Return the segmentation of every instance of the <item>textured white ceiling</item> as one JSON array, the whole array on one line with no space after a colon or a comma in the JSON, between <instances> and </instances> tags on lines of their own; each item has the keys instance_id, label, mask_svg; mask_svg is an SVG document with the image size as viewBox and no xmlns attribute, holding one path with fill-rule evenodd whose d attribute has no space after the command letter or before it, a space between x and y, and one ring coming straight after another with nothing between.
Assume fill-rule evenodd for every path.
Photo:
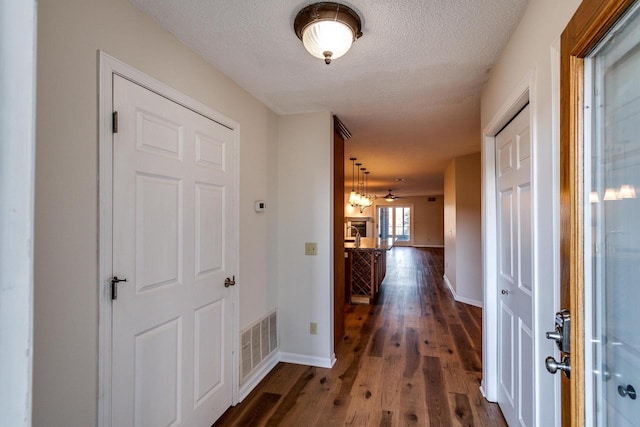
<instances>
[{"instance_id":1,"label":"textured white ceiling","mask_svg":"<svg viewBox=\"0 0 640 427\"><path fill-rule=\"evenodd\" d=\"M329 65L307 53L291 27L297 11L315 1L284 0L129 0L137 7L220 70L279 114L285 114L328 110L338 115L353 135L346 145L347 178L350 186L351 164L347 157L356 156L370 171L370 186L375 194L382 195L390 188L398 195L443 194L443 171L454 157L480 151L480 91L487 79L490 70L525 10L528 0L355 0L342 2L358 12L363 22L363 35L345 56L335 60ZM394 182L399 176L406 179L403 183Z\"/></svg>"}]
</instances>

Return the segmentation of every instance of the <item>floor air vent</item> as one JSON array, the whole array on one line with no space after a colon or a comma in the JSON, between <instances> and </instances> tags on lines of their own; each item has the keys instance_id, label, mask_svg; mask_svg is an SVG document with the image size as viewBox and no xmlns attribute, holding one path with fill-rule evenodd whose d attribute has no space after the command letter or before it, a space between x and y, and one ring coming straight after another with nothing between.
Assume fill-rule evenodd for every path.
<instances>
[{"instance_id":1,"label":"floor air vent","mask_svg":"<svg viewBox=\"0 0 640 427\"><path fill-rule=\"evenodd\" d=\"M243 380L249 376L257 366L277 348L277 324L276 313L275 311L261 319L241 332L241 377Z\"/></svg>"}]
</instances>

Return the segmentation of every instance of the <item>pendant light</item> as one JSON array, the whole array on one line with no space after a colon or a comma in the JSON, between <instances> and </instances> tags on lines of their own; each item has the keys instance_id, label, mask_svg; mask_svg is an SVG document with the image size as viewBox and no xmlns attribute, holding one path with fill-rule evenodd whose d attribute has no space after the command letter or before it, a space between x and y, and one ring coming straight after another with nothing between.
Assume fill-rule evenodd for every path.
<instances>
[{"instance_id":1,"label":"pendant light","mask_svg":"<svg viewBox=\"0 0 640 427\"><path fill-rule=\"evenodd\" d=\"M349 198L349 203L352 207L356 205L357 197L354 186L355 174L355 166L354 162L358 159L354 157L349 158L352 162L352 187L351 192Z\"/></svg>"},{"instance_id":2,"label":"pendant light","mask_svg":"<svg viewBox=\"0 0 640 427\"><path fill-rule=\"evenodd\" d=\"M361 204L360 183L360 167L363 163L356 163L357 169L357 189L355 201L357 207Z\"/></svg>"}]
</instances>

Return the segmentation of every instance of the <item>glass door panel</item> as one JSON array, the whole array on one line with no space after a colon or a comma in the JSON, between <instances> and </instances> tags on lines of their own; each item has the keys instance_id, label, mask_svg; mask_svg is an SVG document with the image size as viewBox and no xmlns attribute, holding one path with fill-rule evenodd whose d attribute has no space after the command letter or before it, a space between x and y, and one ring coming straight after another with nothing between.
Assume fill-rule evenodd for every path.
<instances>
[{"instance_id":1,"label":"glass door panel","mask_svg":"<svg viewBox=\"0 0 640 427\"><path fill-rule=\"evenodd\" d=\"M640 380L640 201L636 192L640 190L640 21L637 5L614 28L585 62L585 210L585 291L586 336L585 363L592 374L586 377L587 415L588 424L603 426L640 426Z\"/></svg>"},{"instance_id":2,"label":"glass door panel","mask_svg":"<svg viewBox=\"0 0 640 427\"><path fill-rule=\"evenodd\" d=\"M406 207L395 207L395 235L398 241L402 241L406 242L410 240L410 208Z\"/></svg>"},{"instance_id":3,"label":"glass door panel","mask_svg":"<svg viewBox=\"0 0 640 427\"><path fill-rule=\"evenodd\" d=\"M403 242L407 243L411 242L411 207L407 206L396 206L392 207L388 206L378 206L377 212L378 216L378 237L383 238L395 238L399 242Z\"/></svg>"}]
</instances>

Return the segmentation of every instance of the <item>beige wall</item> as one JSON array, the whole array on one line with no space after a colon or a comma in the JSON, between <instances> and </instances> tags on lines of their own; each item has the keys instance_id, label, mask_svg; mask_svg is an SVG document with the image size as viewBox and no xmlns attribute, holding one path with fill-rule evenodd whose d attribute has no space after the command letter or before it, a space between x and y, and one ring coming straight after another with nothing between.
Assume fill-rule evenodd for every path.
<instances>
[{"instance_id":1,"label":"beige wall","mask_svg":"<svg viewBox=\"0 0 640 427\"><path fill-rule=\"evenodd\" d=\"M481 236L481 157L479 153L455 158L445 171L445 276L457 300L476 305L482 305L482 259Z\"/></svg>"},{"instance_id":2,"label":"beige wall","mask_svg":"<svg viewBox=\"0 0 640 427\"><path fill-rule=\"evenodd\" d=\"M408 197L406 201L414 204L414 246L420 247L437 246L441 247L444 246L444 195L430 196ZM429 202L428 198L435 198L435 201Z\"/></svg>"},{"instance_id":3,"label":"beige wall","mask_svg":"<svg viewBox=\"0 0 640 427\"><path fill-rule=\"evenodd\" d=\"M481 157L479 153L456 158L456 276L456 293L460 301L482 303L483 298L482 289L482 270L481 225Z\"/></svg>"},{"instance_id":4,"label":"beige wall","mask_svg":"<svg viewBox=\"0 0 640 427\"><path fill-rule=\"evenodd\" d=\"M280 289L278 293L280 350L285 353L287 361L330 366L333 349L333 309L333 277L332 263L333 257L333 217L332 213L333 197L332 171L333 163L333 116L328 112L280 116L279 121L279 228L287 237L279 239L277 248L281 262L279 266ZM305 256L305 242L316 242L318 251L316 256ZM309 334L310 322L318 323L317 335ZM314 159L308 162L300 161L302 159Z\"/></svg>"},{"instance_id":5,"label":"beige wall","mask_svg":"<svg viewBox=\"0 0 640 427\"><path fill-rule=\"evenodd\" d=\"M451 287L455 292L456 276L456 174L456 164L455 159L448 165L445 171L444 178L444 229L445 261L445 276L448 280Z\"/></svg>"},{"instance_id":6,"label":"beige wall","mask_svg":"<svg viewBox=\"0 0 640 427\"><path fill-rule=\"evenodd\" d=\"M392 202L387 202L383 199L376 200L376 205L390 205L388 206L407 204L413 206L413 246L420 247L444 247L444 196L439 195L437 196L414 196L408 197ZM348 203L349 193L345 193L345 217L370 217L375 219L375 214L374 207L368 208L361 214L358 209L351 207ZM435 202L429 202L428 198L435 198ZM374 235L378 235L377 234L374 227Z\"/></svg>"},{"instance_id":7,"label":"beige wall","mask_svg":"<svg viewBox=\"0 0 640 427\"><path fill-rule=\"evenodd\" d=\"M277 178L277 118L275 114L203 60L125 0L39 0L38 5L37 113L35 220L35 237L33 426L92 426L96 424L98 382L98 346L97 199L97 51L102 50L226 115L240 124L240 319L242 327L272 310L277 305L277 252L271 249L278 233ZM262 216L254 213L253 202L258 199L267 201L268 210Z\"/></svg>"}]
</instances>

